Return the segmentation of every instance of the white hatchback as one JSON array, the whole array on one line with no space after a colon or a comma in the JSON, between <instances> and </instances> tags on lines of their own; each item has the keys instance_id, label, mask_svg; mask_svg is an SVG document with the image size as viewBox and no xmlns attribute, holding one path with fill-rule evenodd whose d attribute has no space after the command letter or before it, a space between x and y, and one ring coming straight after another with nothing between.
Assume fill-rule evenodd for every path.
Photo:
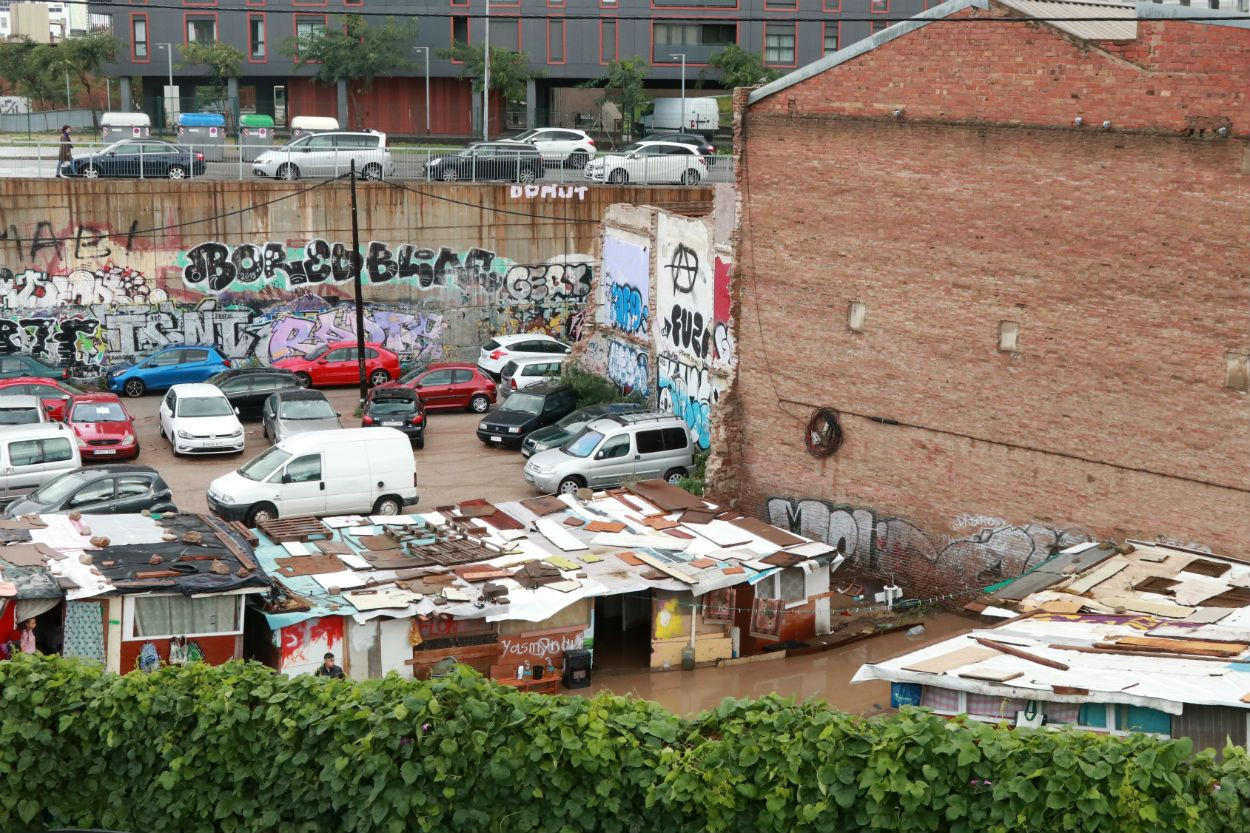
<instances>
[{"instance_id":1,"label":"white hatchback","mask_svg":"<svg viewBox=\"0 0 1250 833\"><path fill-rule=\"evenodd\" d=\"M191 454L240 453L245 449L244 431L237 412L223 393L214 385L200 383L173 385L166 394L159 409L159 429L161 434L171 445L174 455Z\"/></svg>"},{"instance_id":2,"label":"white hatchback","mask_svg":"<svg viewBox=\"0 0 1250 833\"><path fill-rule=\"evenodd\" d=\"M595 141L584 131L560 128L538 128L529 130L510 140L529 144L537 148L544 162L562 164L580 170L596 155Z\"/></svg>"},{"instance_id":3,"label":"white hatchback","mask_svg":"<svg viewBox=\"0 0 1250 833\"><path fill-rule=\"evenodd\" d=\"M572 347L554 338L540 333L499 336L487 342L481 349L477 366L496 382L500 381L502 368L510 361L518 361L528 359L549 359L556 360L569 354Z\"/></svg>"},{"instance_id":4,"label":"white hatchback","mask_svg":"<svg viewBox=\"0 0 1250 833\"><path fill-rule=\"evenodd\" d=\"M708 175L707 163L696 146L673 142L655 141L642 141L626 147L617 152L602 155L588 163L584 169L584 175L593 181L617 184L637 183L646 184L680 184L690 186L696 185Z\"/></svg>"}]
</instances>

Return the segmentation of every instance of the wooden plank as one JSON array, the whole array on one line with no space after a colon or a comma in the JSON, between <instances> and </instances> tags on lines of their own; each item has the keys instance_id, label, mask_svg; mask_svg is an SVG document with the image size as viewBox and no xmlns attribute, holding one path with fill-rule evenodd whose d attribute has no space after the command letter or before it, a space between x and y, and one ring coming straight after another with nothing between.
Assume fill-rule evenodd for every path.
<instances>
[{"instance_id":1,"label":"wooden plank","mask_svg":"<svg viewBox=\"0 0 1250 833\"><path fill-rule=\"evenodd\" d=\"M1164 601L1153 601L1130 596L1101 597L1101 602L1112 607L1121 607L1127 610L1161 616L1168 618L1186 618L1196 609L1191 606L1186 606Z\"/></svg>"},{"instance_id":2,"label":"wooden plank","mask_svg":"<svg viewBox=\"0 0 1250 833\"><path fill-rule=\"evenodd\" d=\"M1105 562L1086 574L1076 579L1065 587L1065 591L1074 594L1083 594L1099 584L1109 579L1130 565L1126 560L1119 556Z\"/></svg>"},{"instance_id":3,"label":"wooden plank","mask_svg":"<svg viewBox=\"0 0 1250 833\"><path fill-rule=\"evenodd\" d=\"M1001 683L1023 676L1023 672L1017 670L974 669L957 673L958 677L962 678Z\"/></svg>"},{"instance_id":4,"label":"wooden plank","mask_svg":"<svg viewBox=\"0 0 1250 833\"><path fill-rule=\"evenodd\" d=\"M1113 644L1118 647L1172 653L1211 656L1236 657L1250 648L1250 643L1224 643L1192 639L1177 639L1143 636L1145 637L1127 636L1116 639Z\"/></svg>"},{"instance_id":5,"label":"wooden plank","mask_svg":"<svg viewBox=\"0 0 1250 833\"><path fill-rule=\"evenodd\" d=\"M1145 632L1148 637L1190 640L1204 640L1215 643L1244 643L1250 646L1250 631L1243 627L1223 627L1216 625L1205 625L1194 627L1189 627L1177 625L1162 625Z\"/></svg>"},{"instance_id":6,"label":"wooden plank","mask_svg":"<svg viewBox=\"0 0 1250 833\"><path fill-rule=\"evenodd\" d=\"M1076 599L1070 601L1066 600L1053 599L1042 603L1041 610L1049 612L1067 614L1080 612L1085 605L1084 600Z\"/></svg>"},{"instance_id":7,"label":"wooden plank","mask_svg":"<svg viewBox=\"0 0 1250 833\"><path fill-rule=\"evenodd\" d=\"M1055 644L1051 644L1047 647L1056 650L1071 651L1083 653L1100 654L1106 654L1137 657L1148 656L1150 652L1125 650L1117 650L1112 646L1086 646ZM1201 656L1187 656L1181 657L1166 657L1170 658L1182 658L1187 660L1225 663L1229 661L1225 658L1221 658Z\"/></svg>"},{"instance_id":8,"label":"wooden plank","mask_svg":"<svg viewBox=\"0 0 1250 833\"><path fill-rule=\"evenodd\" d=\"M938 674L988 659L996 655L996 651L984 647L968 646L904 667L902 670L908 671Z\"/></svg>"},{"instance_id":9,"label":"wooden plank","mask_svg":"<svg viewBox=\"0 0 1250 833\"><path fill-rule=\"evenodd\" d=\"M688 584L692 584L696 583L695 578L676 565L670 564L656 557L646 553L635 553L635 557L644 563L678 580Z\"/></svg>"},{"instance_id":10,"label":"wooden plank","mask_svg":"<svg viewBox=\"0 0 1250 833\"><path fill-rule=\"evenodd\" d=\"M1021 659L1059 670L1067 671L1071 668L1067 664L1034 654L1019 648L989 639L977 637L975 641L980 645Z\"/></svg>"}]
</instances>

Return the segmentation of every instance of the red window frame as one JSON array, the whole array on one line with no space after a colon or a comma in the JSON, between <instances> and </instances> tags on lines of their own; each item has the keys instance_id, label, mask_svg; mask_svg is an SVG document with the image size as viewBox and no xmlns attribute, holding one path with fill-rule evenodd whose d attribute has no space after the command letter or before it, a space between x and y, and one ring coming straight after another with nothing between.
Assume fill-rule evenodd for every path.
<instances>
[{"instance_id":1,"label":"red window frame","mask_svg":"<svg viewBox=\"0 0 1250 833\"><path fill-rule=\"evenodd\" d=\"M764 0L764 11L798 11L798 0Z\"/></svg>"},{"instance_id":2,"label":"red window frame","mask_svg":"<svg viewBox=\"0 0 1250 833\"><path fill-rule=\"evenodd\" d=\"M493 11L496 3L492 2L492 20L515 20L517 23L517 40L514 51L519 52L523 52L523 23L520 14L494 15ZM492 35L491 47L503 45Z\"/></svg>"},{"instance_id":3,"label":"red window frame","mask_svg":"<svg viewBox=\"0 0 1250 833\"><path fill-rule=\"evenodd\" d=\"M618 18L614 17L600 18L599 25L599 64L605 66L609 64L614 60L619 60L619 46L620 22ZM613 50L611 58L606 58L604 50L604 37L603 24L607 21L613 22Z\"/></svg>"},{"instance_id":4,"label":"red window frame","mask_svg":"<svg viewBox=\"0 0 1250 833\"><path fill-rule=\"evenodd\" d=\"M470 0L460 0L458 3L458 0L450 0L450 6L454 8L468 8L470 5Z\"/></svg>"},{"instance_id":5,"label":"red window frame","mask_svg":"<svg viewBox=\"0 0 1250 833\"><path fill-rule=\"evenodd\" d=\"M878 33L891 25L888 20L883 19L881 20L876 20L870 21L870 35Z\"/></svg>"},{"instance_id":6,"label":"red window frame","mask_svg":"<svg viewBox=\"0 0 1250 833\"><path fill-rule=\"evenodd\" d=\"M212 8L218 6L218 0L183 0L183 6L190 8ZM220 31L218 34L220 40Z\"/></svg>"},{"instance_id":7,"label":"red window frame","mask_svg":"<svg viewBox=\"0 0 1250 833\"><path fill-rule=\"evenodd\" d=\"M328 0L291 0L291 4L293 8L314 8L325 7L329 5Z\"/></svg>"},{"instance_id":8,"label":"red window frame","mask_svg":"<svg viewBox=\"0 0 1250 833\"><path fill-rule=\"evenodd\" d=\"M567 0L547 0L546 4L548 8L563 8L566 6Z\"/></svg>"},{"instance_id":9,"label":"red window frame","mask_svg":"<svg viewBox=\"0 0 1250 833\"><path fill-rule=\"evenodd\" d=\"M764 36L763 46L764 64L769 67L786 68L793 68L798 66L799 37L799 26L797 20L788 22L780 20L774 21L771 20L764 23L763 38ZM787 24L793 26L793 36L794 40L793 57L793 62L788 64L768 62L766 57L767 51L767 35L769 26L783 26ZM823 42L822 44L822 55L823 53Z\"/></svg>"},{"instance_id":10,"label":"red window frame","mask_svg":"<svg viewBox=\"0 0 1250 833\"><path fill-rule=\"evenodd\" d=\"M463 44L468 45L472 43L472 18L460 15L453 15L449 17L449 44L454 47L457 42L455 38L456 19L461 19L466 21L465 29L467 37ZM459 60L451 59L449 63L456 64L462 64L465 62Z\"/></svg>"},{"instance_id":11,"label":"red window frame","mask_svg":"<svg viewBox=\"0 0 1250 833\"><path fill-rule=\"evenodd\" d=\"M741 4L741 0L735 0L734 6L719 6L695 5L691 6L671 5L657 5L654 0L649 0L651 9L664 12L671 11L691 11L708 13L712 15L740 10ZM795 8L797 8L797 0L795 0L796 4Z\"/></svg>"},{"instance_id":12,"label":"red window frame","mask_svg":"<svg viewBox=\"0 0 1250 833\"><path fill-rule=\"evenodd\" d=\"M298 46L298 24L302 18L309 18L320 17L323 27L328 28L328 14L322 13L292 13L291 17L292 23L292 36Z\"/></svg>"},{"instance_id":13,"label":"red window frame","mask_svg":"<svg viewBox=\"0 0 1250 833\"><path fill-rule=\"evenodd\" d=\"M246 34L248 50L247 51L247 62L253 64L263 64L268 62L268 49L270 37L270 31L267 19L267 13L259 13L254 12L246 14L247 24L247 29ZM262 22L264 29L264 52L260 59L253 56L251 37L251 23L254 18L259 18Z\"/></svg>"},{"instance_id":14,"label":"red window frame","mask_svg":"<svg viewBox=\"0 0 1250 833\"><path fill-rule=\"evenodd\" d=\"M682 15L669 17L654 17L650 20L649 33L648 61L650 66L680 67L682 63L678 60L658 61L654 60L655 50L655 42L654 29L656 24L681 23L711 23L730 24L735 27L735 36L734 43L741 45L742 31L741 21L736 18L726 18L718 16L711 16L698 18ZM687 60L686 67L693 67L707 66L707 63L700 63Z\"/></svg>"},{"instance_id":15,"label":"red window frame","mask_svg":"<svg viewBox=\"0 0 1250 833\"><path fill-rule=\"evenodd\" d=\"M130 25L129 28L129 35L131 63L138 64L146 64L151 62L152 47L150 23L147 12L138 12L129 14ZM142 58L137 57L134 50L134 21L139 18L143 18L145 25L145 42L146 56Z\"/></svg>"},{"instance_id":16,"label":"red window frame","mask_svg":"<svg viewBox=\"0 0 1250 833\"><path fill-rule=\"evenodd\" d=\"M188 25L190 17L205 18L211 17L214 22L215 38L214 42L220 42L220 38L221 32L220 28L219 13L215 11L207 12L198 11L196 12L184 12L183 17L183 32L184 38L183 42L184 46L190 43Z\"/></svg>"},{"instance_id":17,"label":"red window frame","mask_svg":"<svg viewBox=\"0 0 1250 833\"><path fill-rule=\"evenodd\" d=\"M828 28L834 27L836 31L837 51L842 48L841 27L841 20L836 21L827 21L822 24L822 37L821 41L822 53L822 57L831 53L827 52L824 45Z\"/></svg>"},{"instance_id":18,"label":"red window frame","mask_svg":"<svg viewBox=\"0 0 1250 833\"><path fill-rule=\"evenodd\" d=\"M869 0L869 10L871 14L888 14L890 9L890 0Z\"/></svg>"},{"instance_id":19,"label":"red window frame","mask_svg":"<svg viewBox=\"0 0 1250 833\"><path fill-rule=\"evenodd\" d=\"M827 12L842 12L842 0L822 0L822 11Z\"/></svg>"},{"instance_id":20,"label":"red window frame","mask_svg":"<svg viewBox=\"0 0 1250 833\"><path fill-rule=\"evenodd\" d=\"M568 27L566 18L557 16L548 18L546 22L546 49L547 63L551 65L566 65L568 60L567 43ZM561 42L561 58L557 60L553 59L551 47L552 39L552 28L554 23L559 23Z\"/></svg>"},{"instance_id":21,"label":"red window frame","mask_svg":"<svg viewBox=\"0 0 1250 833\"><path fill-rule=\"evenodd\" d=\"M248 7L258 7L258 8L266 6L266 0L245 0L245 6Z\"/></svg>"}]
</instances>

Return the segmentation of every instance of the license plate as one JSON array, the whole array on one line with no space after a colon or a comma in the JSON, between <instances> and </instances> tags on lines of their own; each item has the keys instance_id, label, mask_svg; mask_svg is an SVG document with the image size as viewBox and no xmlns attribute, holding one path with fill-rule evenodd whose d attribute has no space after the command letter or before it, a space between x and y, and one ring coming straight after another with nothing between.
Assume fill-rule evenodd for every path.
<instances>
[{"instance_id":1,"label":"license plate","mask_svg":"<svg viewBox=\"0 0 1250 833\"><path fill-rule=\"evenodd\" d=\"M99 455L114 455L116 452L116 450L110 449L99 449L94 451L94 454Z\"/></svg>"},{"instance_id":2,"label":"license plate","mask_svg":"<svg viewBox=\"0 0 1250 833\"><path fill-rule=\"evenodd\" d=\"M497 436L493 436L490 438L492 442L501 442L502 438Z\"/></svg>"},{"instance_id":3,"label":"license plate","mask_svg":"<svg viewBox=\"0 0 1250 833\"><path fill-rule=\"evenodd\" d=\"M380 424L385 427L398 427L402 426L402 422L398 421L384 421Z\"/></svg>"}]
</instances>

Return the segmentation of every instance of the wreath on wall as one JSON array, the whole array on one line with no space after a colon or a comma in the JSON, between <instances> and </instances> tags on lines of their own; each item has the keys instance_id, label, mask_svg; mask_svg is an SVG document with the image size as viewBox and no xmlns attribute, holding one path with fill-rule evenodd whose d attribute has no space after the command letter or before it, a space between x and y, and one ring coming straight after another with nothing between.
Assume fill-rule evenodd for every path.
<instances>
[{"instance_id":1,"label":"wreath on wall","mask_svg":"<svg viewBox=\"0 0 1250 833\"><path fill-rule=\"evenodd\" d=\"M835 453L842 445L844 438L837 411L827 408L821 408L814 411L807 425L805 435L805 443L808 453L818 458L826 458Z\"/></svg>"}]
</instances>

